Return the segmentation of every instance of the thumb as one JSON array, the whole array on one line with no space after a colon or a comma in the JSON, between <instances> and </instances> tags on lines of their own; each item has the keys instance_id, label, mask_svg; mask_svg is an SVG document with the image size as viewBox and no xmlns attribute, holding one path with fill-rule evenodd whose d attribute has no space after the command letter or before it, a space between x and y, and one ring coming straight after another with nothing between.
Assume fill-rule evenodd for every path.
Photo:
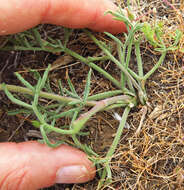
<instances>
[{"instance_id":1,"label":"thumb","mask_svg":"<svg viewBox=\"0 0 184 190\"><path fill-rule=\"evenodd\" d=\"M32 142L17 143L0 143L0 172L0 190L35 190L53 185L55 183L82 183L91 180L95 175L95 168L84 153L72 147L66 145L62 145L59 147L54 149L46 146L37 142L31 141Z\"/></svg>"}]
</instances>

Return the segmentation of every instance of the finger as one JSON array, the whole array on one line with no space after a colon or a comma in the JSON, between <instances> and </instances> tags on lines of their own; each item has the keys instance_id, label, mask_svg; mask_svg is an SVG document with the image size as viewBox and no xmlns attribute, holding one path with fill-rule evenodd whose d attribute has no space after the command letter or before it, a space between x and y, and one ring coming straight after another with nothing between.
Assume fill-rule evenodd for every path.
<instances>
[{"instance_id":1,"label":"finger","mask_svg":"<svg viewBox=\"0 0 184 190\"><path fill-rule=\"evenodd\" d=\"M43 21L47 23L52 23L58 25L62 25L66 27L75 28L89 28L98 31L106 31L114 33L123 32L121 31L126 31L126 28L124 23L113 19L111 14L104 15L105 12L109 10L113 10L113 11L117 10L117 7L109 0L77 0L77 4L75 0L62 0L64 1L53 0L48 9L45 14L44 19Z\"/></svg>"},{"instance_id":2,"label":"finger","mask_svg":"<svg viewBox=\"0 0 184 190\"><path fill-rule=\"evenodd\" d=\"M104 12L108 10L115 10L118 8L109 0L77 0L77 4L75 0L28 0L7 0L9 1L0 0L0 35L10 34L23 31L30 28L35 26L41 23L47 23L59 25L72 28L89 28L98 31L107 31L113 33L119 33L127 30L126 29L125 24L119 21L113 20L110 14L104 16Z\"/></svg>"},{"instance_id":3,"label":"finger","mask_svg":"<svg viewBox=\"0 0 184 190\"><path fill-rule=\"evenodd\" d=\"M58 148L50 148L45 145L32 141L33 142L17 143L1 143L0 146L0 184L0 190L16 190L14 189L22 190L35 190L53 185L55 183L82 183L91 180L95 175L95 168L84 153L74 148L70 147L66 145L62 145Z\"/></svg>"}]
</instances>

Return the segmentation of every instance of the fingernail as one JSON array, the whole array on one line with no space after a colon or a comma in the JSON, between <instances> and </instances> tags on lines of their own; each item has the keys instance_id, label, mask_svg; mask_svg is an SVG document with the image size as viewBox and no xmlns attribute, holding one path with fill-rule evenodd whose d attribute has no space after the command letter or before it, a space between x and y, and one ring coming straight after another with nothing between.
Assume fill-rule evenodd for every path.
<instances>
[{"instance_id":1,"label":"fingernail","mask_svg":"<svg viewBox=\"0 0 184 190\"><path fill-rule=\"evenodd\" d=\"M57 171L56 178L56 183L81 183L87 181L89 177L88 171L85 166L81 165L75 165L71 166L66 166L61 168Z\"/></svg>"}]
</instances>

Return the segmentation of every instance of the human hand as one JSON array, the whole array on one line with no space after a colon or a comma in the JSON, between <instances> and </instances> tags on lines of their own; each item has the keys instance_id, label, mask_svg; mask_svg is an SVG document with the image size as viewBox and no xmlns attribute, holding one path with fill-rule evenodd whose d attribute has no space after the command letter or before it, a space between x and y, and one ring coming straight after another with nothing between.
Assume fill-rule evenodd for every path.
<instances>
[{"instance_id":1,"label":"human hand","mask_svg":"<svg viewBox=\"0 0 184 190\"><path fill-rule=\"evenodd\" d=\"M57 148L51 148L35 141L29 141L31 142L15 143L0 143L0 190L37 190L44 187L48 187L56 183L82 183L90 180L94 178L95 174L95 168L92 164L88 159L86 154L81 151L74 148L66 145L62 145Z\"/></svg>"},{"instance_id":2,"label":"human hand","mask_svg":"<svg viewBox=\"0 0 184 190\"><path fill-rule=\"evenodd\" d=\"M22 143L0 143L0 190L35 190L44 187L52 186L55 183L82 183L92 179L95 175L95 168L84 153L74 148L64 145L54 149L48 147L37 142L26 142ZM76 0L64 0L0 0L0 35L5 35L23 31L42 23L47 23L65 26L65 27L78 28L89 28L98 31L107 31L113 33L117 33L126 31L125 25L122 22L113 20L111 15L104 16L104 12L108 10L116 10L117 7L109 0Z\"/></svg>"},{"instance_id":3,"label":"human hand","mask_svg":"<svg viewBox=\"0 0 184 190\"><path fill-rule=\"evenodd\" d=\"M117 8L112 2L111 0L77 0L77 4L75 0L15 0L11 0L3 1L5 0L0 0L0 35L12 34L26 30L37 25L41 23L47 23L51 24L60 25L71 28L88 28L92 29L96 31L105 31L113 33L118 33L126 31L126 27L124 23L113 19L111 14L104 15L104 11L111 10L115 11Z\"/></svg>"}]
</instances>

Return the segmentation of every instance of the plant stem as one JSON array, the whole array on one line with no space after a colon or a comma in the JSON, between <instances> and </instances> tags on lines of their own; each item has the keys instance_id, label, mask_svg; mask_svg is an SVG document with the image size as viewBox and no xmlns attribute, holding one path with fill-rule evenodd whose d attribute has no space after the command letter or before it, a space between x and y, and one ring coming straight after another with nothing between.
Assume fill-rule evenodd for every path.
<instances>
[{"instance_id":1,"label":"plant stem","mask_svg":"<svg viewBox=\"0 0 184 190\"><path fill-rule=\"evenodd\" d=\"M104 56L102 57L87 57L87 60L90 62L100 61L104 61L109 60L109 57L108 56Z\"/></svg>"},{"instance_id":2,"label":"plant stem","mask_svg":"<svg viewBox=\"0 0 184 190\"><path fill-rule=\"evenodd\" d=\"M93 115L101 110L102 110L106 107L115 103L122 102L124 102L128 104L132 103L133 105L133 102L132 102L130 97L125 95L120 95L122 96L118 96L114 97L99 101L92 109L85 113L81 115L78 119L73 122L73 128L76 132L77 133L82 127Z\"/></svg>"},{"instance_id":3,"label":"plant stem","mask_svg":"<svg viewBox=\"0 0 184 190\"><path fill-rule=\"evenodd\" d=\"M127 68L128 71L132 76L133 77L138 81L142 80L143 79L132 70L129 68Z\"/></svg>"},{"instance_id":4,"label":"plant stem","mask_svg":"<svg viewBox=\"0 0 184 190\"><path fill-rule=\"evenodd\" d=\"M66 103L69 103L73 101L77 101L78 99L67 97L62 96L54 94L41 91L40 92L39 96L47 99L54 100ZM34 92L31 92L33 91L27 88L14 85L6 85L6 87L9 91L14 92L15 92L23 94L28 94L33 96L34 94ZM97 102L95 101L86 101L86 105L91 106L95 106ZM4 85L0 84L0 91L3 90L3 86Z\"/></svg>"},{"instance_id":5,"label":"plant stem","mask_svg":"<svg viewBox=\"0 0 184 190\"><path fill-rule=\"evenodd\" d=\"M124 111L121 122L120 122L116 135L110 148L108 151L105 159L107 159L107 161L105 163L105 169L104 169L101 177L101 181L103 181L105 179L106 175L107 174L110 179L111 175L109 172L109 165L113 155L116 149L120 139L125 125L127 120L127 118L131 108L128 106L127 106Z\"/></svg>"},{"instance_id":6,"label":"plant stem","mask_svg":"<svg viewBox=\"0 0 184 190\"><path fill-rule=\"evenodd\" d=\"M118 95L122 94L122 90L113 90L115 91L110 91L97 94L87 97L89 98L86 99L91 101L92 100L97 100L95 101L107 98Z\"/></svg>"},{"instance_id":7,"label":"plant stem","mask_svg":"<svg viewBox=\"0 0 184 190\"><path fill-rule=\"evenodd\" d=\"M122 93L122 91L120 90L116 90L114 91L106 92L98 94L91 96L88 97L88 101L86 101L86 105L91 107L95 106L98 102L99 101L93 101L96 100L94 99L99 100L111 97ZM79 100L74 98L62 96L54 94L41 91L39 95L44 98L52 100L54 100L65 103L69 103L72 102L77 101ZM27 88L13 85L5 85L8 90L12 92L15 92L23 94L28 94L34 96L34 92L31 90ZM103 110L107 110L119 107L125 106L128 104L126 103L119 103L112 105L108 106ZM4 85L0 84L0 91L3 90L3 86ZM132 100L130 101L134 101L131 97L132 95L128 97ZM31 105L29 105L29 108L31 108Z\"/></svg>"},{"instance_id":8,"label":"plant stem","mask_svg":"<svg viewBox=\"0 0 184 190\"><path fill-rule=\"evenodd\" d=\"M128 106L127 106L124 111L122 118L117 131L116 135L110 148L109 151L108 151L106 156L109 162L110 162L111 159L113 154L114 154L115 150L116 149L118 144L123 131L124 127L126 123L127 118L131 108Z\"/></svg>"},{"instance_id":9,"label":"plant stem","mask_svg":"<svg viewBox=\"0 0 184 190\"><path fill-rule=\"evenodd\" d=\"M100 73L109 80L116 86L121 89L121 86L119 81L118 81L114 78L108 73L104 70L92 62L89 62L88 59L87 59L80 55L75 52L74 52L67 48L64 48L65 53L66 53L74 57L82 62L83 62Z\"/></svg>"},{"instance_id":10,"label":"plant stem","mask_svg":"<svg viewBox=\"0 0 184 190\"><path fill-rule=\"evenodd\" d=\"M73 130L65 130L55 127L53 127L53 126L46 123L44 123L44 127L45 126L47 130L57 132L55 133L64 134L71 135L75 133L76 132L72 129Z\"/></svg>"},{"instance_id":11,"label":"plant stem","mask_svg":"<svg viewBox=\"0 0 184 190\"><path fill-rule=\"evenodd\" d=\"M104 51L104 54L105 52L107 56L108 55L111 61L113 61L121 70L122 71L124 72L126 76L130 79L135 87L135 89L136 87L138 91L142 91L141 87L140 87L134 79L129 73L125 67L125 66L122 65L109 51L110 50L108 50L94 37L89 31L85 30L85 31L94 42Z\"/></svg>"},{"instance_id":12,"label":"plant stem","mask_svg":"<svg viewBox=\"0 0 184 190\"><path fill-rule=\"evenodd\" d=\"M138 42L135 42L135 52L137 60L138 69L138 73L139 77L143 77L143 63L141 58L140 47L140 41L136 41Z\"/></svg>"}]
</instances>

